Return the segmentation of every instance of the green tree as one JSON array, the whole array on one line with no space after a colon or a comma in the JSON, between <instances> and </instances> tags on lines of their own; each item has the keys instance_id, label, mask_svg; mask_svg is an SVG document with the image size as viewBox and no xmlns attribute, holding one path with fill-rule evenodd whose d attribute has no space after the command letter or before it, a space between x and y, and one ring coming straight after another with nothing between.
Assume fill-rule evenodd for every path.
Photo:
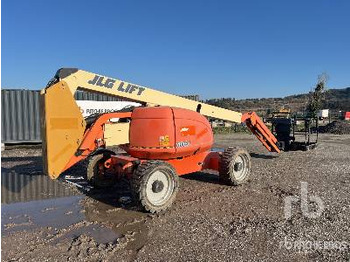
<instances>
[{"instance_id":1,"label":"green tree","mask_svg":"<svg viewBox=\"0 0 350 262\"><path fill-rule=\"evenodd\" d=\"M318 80L316 86L312 92L310 92L309 101L307 109L308 113L312 118L316 117L318 112L322 107L325 99L326 85L327 82L329 78L327 74L326 73L322 73L322 74L318 76Z\"/></svg>"}]
</instances>

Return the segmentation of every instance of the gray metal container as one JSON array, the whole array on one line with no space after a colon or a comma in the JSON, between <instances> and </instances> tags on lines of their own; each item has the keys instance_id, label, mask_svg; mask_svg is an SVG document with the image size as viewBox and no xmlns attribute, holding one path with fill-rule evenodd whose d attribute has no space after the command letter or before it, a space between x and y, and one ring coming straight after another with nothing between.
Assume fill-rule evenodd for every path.
<instances>
[{"instance_id":1,"label":"gray metal container","mask_svg":"<svg viewBox=\"0 0 350 262\"><path fill-rule=\"evenodd\" d=\"M39 91L35 90L1 90L1 139L2 143L12 143L41 142L40 128Z\"/></svg>"}]
</instances>

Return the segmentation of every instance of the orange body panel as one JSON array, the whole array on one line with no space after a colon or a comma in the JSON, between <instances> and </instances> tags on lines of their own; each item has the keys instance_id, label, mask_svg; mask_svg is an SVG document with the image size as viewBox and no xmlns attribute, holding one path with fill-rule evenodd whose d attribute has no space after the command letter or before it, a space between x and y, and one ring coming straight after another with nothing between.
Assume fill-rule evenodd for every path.
<instances>
[{"instance_id":1,"label":"orange body panel","mask_svg":"<svg viewBox=\"0 0 350 262\"><path fill-rule=\"evenodd\" d=\"M132 114L132 119L130 125L129 138L130 144L126 151L132 156L147 159L160 159L171 158L175 153L175 128L173 120L173 110L169 107L148 107L146 108L135 108Z\"/></svg>"},{"instance_id":2,"label":"orange body panel","mask_svg":"<svg viewBox=\"0 0 350 262\"><path fill-rule=\"evenodd\" d=\"M220 153L218 152L214 152L206 151L204 152L190 156L179 159L171 159L167 161L170 164L174 167L178 175L183 175L207 169L218 170L219 166L220 157Z\"/></svg>"},{"instance_id":3,"label":"orange body panel","mask_svg":"<svg viewBox=\"0 0 350 262\"><path fill-rule=\"evenodd\" d=\"M213 143L213 134L208 120L203 116L191 110L168 107L146 107L134 109L131 119L129 140L130 144L126 150L131 156L143 159L172 159L201 153L209 150Z\"/></svg>"},{"instance_id":4,"label":"orange body panel","mask_svg":"<svg viewBox=\"0 0 350 262\"><path fill-rule=\"evenodd\" d=\"M177 157L187 156L196 153L196 154L207 151L213 146L214 140L211 126L207 119L202 115L201 115L196 112L184 109L176 108L173 109L175 122L176 152Z\"/></svg>"},{"instance_id":5,"label":"orange body panel","mask_svg":"<svg viewBox=\"0 0 350 262\"><path fill-rule=\"evenodd\" d=\"M220 162L221 152L214 152L206 151L201 153L181 158L174 159L164 160L174 167L174 168L179 176L192 173L207 169L218 170ZM110 160L106 160L112 164L110 166L117 169L118 175L126 174L126 177L130 178L133 171L132 166L146 161L148 160L140 160L136 158L126 155L113 155Z\"/></svg>"}]
</instances>

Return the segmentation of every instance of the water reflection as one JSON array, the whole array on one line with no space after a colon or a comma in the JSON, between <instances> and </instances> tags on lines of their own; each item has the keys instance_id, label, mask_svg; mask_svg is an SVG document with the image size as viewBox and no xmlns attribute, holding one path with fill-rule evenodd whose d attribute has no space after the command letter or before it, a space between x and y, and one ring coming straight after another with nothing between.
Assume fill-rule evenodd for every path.
<instances>
[{"instance_id":1,"label":"water reflection","mask_svg":"<svg viewBox=\"0 0 350 262\"><path fill-rule=\"evenodd\" d=\"M1 204L7 204L17 202L23 202L69 196L78 194L78 192L56 180L52 180L47 176L42 173L41 157L2 157L1 180Z\"/></svg>"}]
</instances>

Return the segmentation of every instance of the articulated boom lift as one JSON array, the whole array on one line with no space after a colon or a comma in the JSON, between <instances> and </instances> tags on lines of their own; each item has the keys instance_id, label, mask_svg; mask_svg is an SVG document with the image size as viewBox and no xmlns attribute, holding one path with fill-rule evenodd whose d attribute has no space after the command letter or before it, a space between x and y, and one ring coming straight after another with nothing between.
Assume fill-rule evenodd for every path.
<instances>
[{"instance_id":1,"label":"articulated boom lift","mask_svg":"<svg viewBox=\"0 0 350 262\"><path fill-rule=\"evenodd\" d=\"M96 186L109 186L120 178L125 177L131 180L131 186L135 200L144 210L151 212L160 212L171 206L178 189L178 176L207 169L219 170L220 179L230 185L237 185L245 182L249 179L251 165L249 152L241 148L229 148L222 152L214 152L210 150L214 141L211 127L205 116L238 123L244 122L270 152L280 152L274 136L254 112L245 114L213 106L108 77L72 68L64 68L57 71L56 75L41 92L42 102L43 155L45 172L53 179L80 161L88 158L87 179ZM84 119L74 99L74 93L79 89L111 95L142 103L142 107L103 114L90 118ZM127 153L117 154L107 150L107 146L121 146Z\"/></svg>"}]
</instances>

